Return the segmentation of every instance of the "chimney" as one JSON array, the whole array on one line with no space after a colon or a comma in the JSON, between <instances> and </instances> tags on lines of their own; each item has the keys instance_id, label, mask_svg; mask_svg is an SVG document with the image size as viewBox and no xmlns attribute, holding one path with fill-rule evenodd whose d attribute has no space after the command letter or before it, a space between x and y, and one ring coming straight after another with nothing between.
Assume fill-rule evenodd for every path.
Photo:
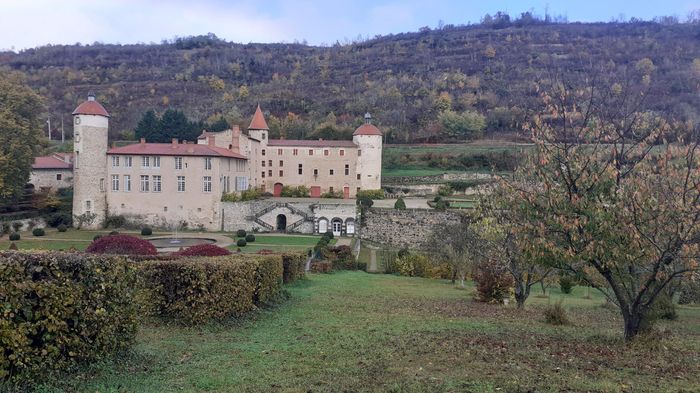
<instances>
[{"instance_id":1,"label":"chimney","mask_svg":"<svg viewBox=\"0 0 700 393\"><path fill-rule=\"evenodd\" d=\"M146 139L144 138L140 138L140 144L142 144L142 145L146 143Z\"/></svg>"},{"instance_id":2,"label":"chimney","mask_svg":"<svg viewBox=\"0 0 700 393\"><path fill-rule=\"evenodd\" d=\"M215 136L213 135L209 135L207 140L209 148L210 147L215 147Z\"/></svg>"},{"instance_id":3,"label":"chimney","mask_svg":"<svg viewBox=\"0 0 700 393\"><path fill-rule=\"evenodd\" d=\"M230 148L230 150L236 153L240 153L240 133L241 135L240 129L238 125L234 125L232 128L232 138Z\"/></svg>"},{"instance_id":4,"label":"chimney","mask_svg":"<svg viewBox=\"0 0 700 393\"><path fill-rule=\"evenodd\" d=\"M176 138L172 138L171 145L172 143L172 148L175 149L177 148L178 144L178 139Z\"/></svg>"}]
</instances>

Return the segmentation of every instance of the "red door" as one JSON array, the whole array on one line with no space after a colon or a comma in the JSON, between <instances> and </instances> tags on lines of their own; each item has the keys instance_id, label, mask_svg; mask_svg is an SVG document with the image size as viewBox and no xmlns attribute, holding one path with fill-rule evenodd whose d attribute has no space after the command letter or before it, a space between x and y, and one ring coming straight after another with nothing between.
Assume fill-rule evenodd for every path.
<instances>
[{"instance_id":1,"label":"red door","mask_svg":"<svg viewBox=\"0 0 700 393\"><path fill-rule=\"evenodd\" d=\"M275 183L273 193L274 197L279 197L281 196L282 188L283 187L282 183Z\"/></svg>"},{"instance_id":2,"label":"red door","mask_svg":"<svg viewBox=\"0 0 700 393\"><path fill-rule=\"evenodd\" d=\"M321 191L320 186L312 186L310 189L310 196L313 198L320 198L321 194Z\"/></svg>"},{"instance_id":3,"label":"red door","mask_svg":"<svg viewBox=\"0 0 700 393\"><path fill-rule=\"evenodd\" d=\"M343 191L344 195L344 199L349 199L350 195L350 190L349 186L344 186Z\"/></svg>"}]
</instances>

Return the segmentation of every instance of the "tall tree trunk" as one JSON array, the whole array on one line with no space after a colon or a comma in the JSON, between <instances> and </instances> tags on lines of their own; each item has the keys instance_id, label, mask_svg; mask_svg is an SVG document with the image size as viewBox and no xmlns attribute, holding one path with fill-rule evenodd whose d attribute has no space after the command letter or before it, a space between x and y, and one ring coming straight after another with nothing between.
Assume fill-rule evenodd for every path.
<instances>
[{"instance_id":1,"label":"tall tree trunk","mask_svg":"<svg viewBox=\"0 0 700 393\"><path fill-rule=\"evenodd\" d=\"M630 341L641 332L642 324L643 315L639 312L629 313L631 312L623 312L624 326L624 332L625 340Z\"/></svg>"}]
</instances>

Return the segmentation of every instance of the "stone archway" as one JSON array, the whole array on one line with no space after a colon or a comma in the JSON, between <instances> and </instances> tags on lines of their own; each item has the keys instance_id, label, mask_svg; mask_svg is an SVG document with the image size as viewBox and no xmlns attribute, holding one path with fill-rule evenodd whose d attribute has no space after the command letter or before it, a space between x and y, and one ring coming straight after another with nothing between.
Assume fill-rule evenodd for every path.
<instances>
[{"instance_id":1,"label":"stone archway","mask_svg":"<svg viewBox=\"0 0 700 393\"><path fill-rule=\"evenodd\" d=\"M282 214L278 214L276 218L276 230L279 232L285 232L287 227L287 219L286 215Z\"/></svg>"},{"instance_id":2,"label":"stone archway","mask_svg":"<svg viewBox=\"0 0 700 393\"><path fill-rule=\"evenodd\" d=\"M334 236L341 236L342 234L343 221L342 220L338 218L334 218L331 222L331 229L333 233Z\"/></svg>"}]
</instances>

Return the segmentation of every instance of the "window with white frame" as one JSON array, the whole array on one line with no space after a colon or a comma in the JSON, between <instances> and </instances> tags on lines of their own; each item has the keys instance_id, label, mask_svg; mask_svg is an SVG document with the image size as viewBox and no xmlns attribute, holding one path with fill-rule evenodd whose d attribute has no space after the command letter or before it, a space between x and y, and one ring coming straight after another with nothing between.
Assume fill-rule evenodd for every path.
<instances>
[{"instance_id":1,"label":"window with white frame","mask_svg":"<svg viewBox=\"0 0 700 393\"><path fill-rule=\"evenodd\" d=\"M185 176L177 176L177 191L180 192L185 192Z\"/></svg>"},{"instance_id":2,"label":"window with white frame","mask_svg":"<svg viewBox=\"0 0 700 393\"><path fill-rule=\"evenodd\" d=\"M132 167L132 157L130 156L125 156L124 159L124 167Z\"/></svg>"},{"instance_id":3,"label":"window with white frame","mask_svg":"<svg viewBox=\"0 0 700 393\"><path fill-rule=\"evenodd\" d=\"M119 167L120 161L120 157L118 156L113 156L111 157L112 163L112 167Z\"/></svg>"},{"instance_id":4,"label":"window with white frame","mask_svg":"<svg viewBox=\"0 0 700 393\"><path fill-rule=\"evenodd\" d=\"M150 166L150 157L148 156L142 156L142 168L149 168Z\"/></svg>"},{"instance_id":5,"label":"window with white frame","mask_svg":"<svg viewBox=\"0 0 700 393\"><path fill-rule=\"evenodd\" d=\"M160 156L156 156L152 157L152 163L154 168L160 168Z\"/></svg>"},{"instance_id":6,"label":"window with white frame","mask_svg":"<svg viewBox=\"0 0 700 393\"><path fill-rule=\"evenodd\" d=\"M149 190L149 176L147 175L141 175L140 178L140 191L143 192L148 192Z\"/></svg>"},{"instance_id":7,"label":"window with white frame","mask_svg":"<svg viewBox=\"0 0 700 393\"><path fill-rule=\"evenodd\" d=\"M112 191L119 191L119 175L112 175L111 178Z\"/></svg>"},{"instance_id":8,"label":"window with white frame","mask_svg":"<svg viewBox=\"0 0 700 393\"><path fill-rule=\"evenodd\" d=\"M161 192L162 184L161 176L159 175L154 175L153 178L153 192Z\"/></svg>"},{"instance_id":9,"label":"window with white frame","mask_svg":"<svg viewBox=\"0 0 700 393\"><path fill-rule=\"evenodd\" d=\"M175 161L175 169L177 170L181 170L182 168L182 157L174 157Z\"/></svg>"},{"instance_id":10,"label":"window with white frame","mask_svg":"<svg viewBox=\"0 0 700 393\"><path fill-rule=\"evenodd\" d=\"M212 161L211 157L205 157L204 160L205 166L205 170L211 170L212 168Z\"/></svg>"},{"instance_id":11,"label":"window with white frame","mask_svg":"<svg viewBox=\"0 0 700 393\"><path fill-rule=\"evenodd\" d=\"M236 191L243 191L248 190L248 178L243 176L241 177L236 177Z\"/></svg>"},{"instance_id":12,"label":"window with white frame","mask_svg":"<svg viewBox=\"0 0 700 393\"><path fill-rule=\"evenodd\" d=\"M128 192L131 191L131 176L129 175L124 175L124 191Z\"/></svg>"},{"instance_id":13,"label":"window with white frame","mask_svg":"<svg viewBox=\"0 0 700 393\"><path fill-rule=\"evenodd\" d=\"M208 193L212 191L212 180L211 176L204 176L203 179L203 192Z\"/></svg>"}]
</instances>

